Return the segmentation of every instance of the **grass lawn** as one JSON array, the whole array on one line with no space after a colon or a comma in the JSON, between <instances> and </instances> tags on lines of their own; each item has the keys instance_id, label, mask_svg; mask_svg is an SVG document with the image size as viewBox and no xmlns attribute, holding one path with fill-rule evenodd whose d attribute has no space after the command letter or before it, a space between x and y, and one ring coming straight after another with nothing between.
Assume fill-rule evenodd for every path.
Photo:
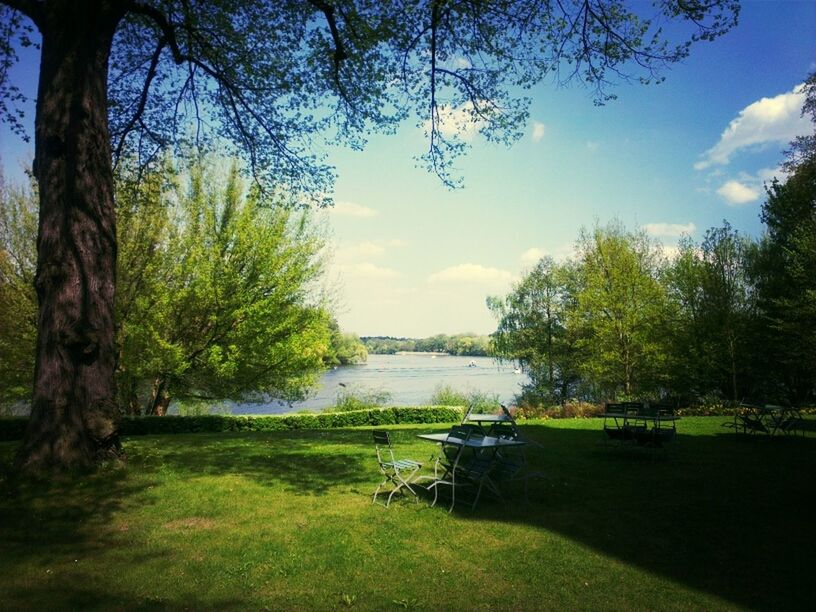
<instances>
[{"instance_id":1,"label":"grass lawn","mask_svg":"<svg viewBox=\"0 0 816 612\"><path fill-rule=\"evenodd\" d=\"M441 609L445 610L626 609L814 609L816 554L812 498L816 473L816 438L737 439L720 425L725 418L684 418L667 456L603 448L599 420L566 420L525 423L523 433L542 444L527 451L530 462L548 476L531 484L531 505L518 495L505 504L486 498L474 512L396 500L388 509L370 502L379 477L368 429L136 437L126 440L128 467L110 467L82 480L35 484L0 482L0 609L190 609ZM436 447L415 437L419 433L445 430L445 426L417 425L393 428L394 443L402 455L426 460ZM9 463L15 445L0 443L0 463Z\"/></svg>"}]
</instances>

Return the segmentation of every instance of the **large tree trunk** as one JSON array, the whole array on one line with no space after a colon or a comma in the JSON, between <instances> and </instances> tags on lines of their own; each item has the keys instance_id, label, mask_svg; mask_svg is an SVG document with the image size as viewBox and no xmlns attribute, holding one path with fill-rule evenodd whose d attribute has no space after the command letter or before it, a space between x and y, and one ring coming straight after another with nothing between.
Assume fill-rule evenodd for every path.
<instances>
[{"instance_id":1,"label":"large tree trunk","mask_svg":"<svg viewBox=\"0 0 816 612\"><path fill-rule=\"evenodd\" d=\"M36 287L39 301L37 351L31 417L17 463L24 469L45 470L89 466L103 458L121 454L117 433L118 411L115 394L114 292L116 260L116 245L111 156L107 115L107 70L112 37L122 13L112 2L44 2L41 21L42 51L35 125L36 135L34 172L39 184L40 209Z\"/></svg>"}]
</instances>

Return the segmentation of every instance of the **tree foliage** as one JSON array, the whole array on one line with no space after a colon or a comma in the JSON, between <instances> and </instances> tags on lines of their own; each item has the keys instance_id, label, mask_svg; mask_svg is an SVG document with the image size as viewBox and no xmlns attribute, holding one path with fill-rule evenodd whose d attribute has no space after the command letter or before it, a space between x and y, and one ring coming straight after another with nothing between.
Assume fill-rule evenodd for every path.
<instances>
[{"instance_id":1,"label":"tree foliage","mask_svg":"<svg viewBox=\"0 0 816 612\"><path fill-rule=\"evenodd\" d=\"M22 188L6 185L0 173L0 405L30 397L33 380L34 360L34 345L36 333L36 296L34 286L34 277L36 266L35 240L37 232L37 211L35 194Z\"/></svg>"},{"instance_id":2,"label":"tree foliage","mask_svg":"<svg viewBox=\"0 0 816 612\"><path fill-rule=\"evenodd\" d=\"M351 333L343 333L336 319L332 318L329 323L330 334L328 352L323 358L324 364L328 366L351 365L363 363L367 360L368 350L357 334Z\"/></svg>"},{"instance_id":3,"label":"tree foliage","mask_svg":"<svg viewBox=\"0 0 816 612\"><path fill-rule=\"evenodd\" d=\"M583 354L581 368L587 378L599 385L603 396L621 395L630 396L659 390L666 357L666 326L667 298L664 286L659 282L660 254L643 232L628 233L619 225L615 223L583 233L578 242L580 277L576 308L570 313L580 338L578 342Z\"/></svg>"},{"instance_id":4,"label":"tree foliage","mask_svg":"<svg viewBox=\"0 0 816 612\"><path fill-rule=\"evenodd\" d=\"M502 359L517 362L530 378L530 383L527 393L528 397L535 396L541 402L566 400L576 390L572 387L578 379L574 361L577 348L573 335L568 332L567 317L576 299L574 267L557 265L550 257L544 257L505 298L492 296L487 299L487 305L499 322L497 331L492 335L492 351Z\"/></svg>"},{"instance_id":5,"label":"tree foliage","mask_svg":"<svg viewBox=\"0 0 816 612\"><path fill-rule=\"evenodd\" d=\"M161 404L169 396L239 397L248 392L268 393L283 398L298 397L319 372L328 344L328 317L316 300L322 264L319 254L322 243L306 213L294 214L267 200L256 188L245 192L234 163L223 181L217 180L217 168L202 160L185 167L180 177L161 173L119 194L120 218L126 220L119 266L121 327L119 338L122 354L119 367L122 392L133 398L144 380L153 382L147 413L162 413ZM152 233L162 225L166 231Z\"/></svg>"},{"instance_id":6,"label":"tree foliage","mask_svg":"<svg viewBox=\"0 0 816 612\"><path fill-rule=\"evenodd\" d=\"M676 389L686 389L683 395L707 394L736 401L761 394L756 379L751 376L755 367L755 335L757 323L752 275L752 258L756 245L754 241L740 234L726 220L721 227L709 228L699 246L689 240L681 241L679 254L667 272L669 291L675 301L677 316L673 330L673 341L677 347L672 377Z\"/></svg>"},{"instance_id":7,"label":"tree foliage","mask_svg":"<svg viewBox=\"0 0 816 612\"><path fill-rule=\"evenodd\" d=\"M300 397L322 368L330 343L330 318L323 305L319 285L322 273L321 236L308 214L289 211L268 200L256 189L245 189L234 165L226 172L212 159L175 164L165 161L160 170L137 177L124 171L117 181L119 257L117 305L118 386L123 409L132 414L163 414L171 398L236 398L248 393L263 393L286 399ZM33 281L36 264L36 198L29 192L4 189L0 223L3 247L0 263L0 305L2 309L0 386L3 400L30 399L33 368L36 304Z\"/></svg>"},{"instance_id":8,"label":"tree foliage","mask_svg":"<svg viewBox=\"0 0 816 612\"><path fill-rule=\"evenodd\" d=\"M816 387L816 107L816 72L806 81L803 114L811 115L815 133L798 137L791 145L786 167L791 173L785 183L775 180L767 188L767 198L762 209L762 219L768 229L756 256L754 272L758 305L764 324L762 337L766 358L780 365L770 370L778 374L772 382L779 390L800 400L811 399Z\"/></svg>"}]
</instances>

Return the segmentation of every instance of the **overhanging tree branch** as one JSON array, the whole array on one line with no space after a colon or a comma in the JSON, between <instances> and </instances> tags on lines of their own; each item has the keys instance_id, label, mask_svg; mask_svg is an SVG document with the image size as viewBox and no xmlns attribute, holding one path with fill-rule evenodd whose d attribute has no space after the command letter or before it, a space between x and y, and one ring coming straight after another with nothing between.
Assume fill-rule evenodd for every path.
<instances>
[{"instance_id":1,"label":"overhanging tree branch","mask_svg":"<svg viewBox=\"0 0 816 612\"><path fill-rule=\"evenodd\" d=\"M142 123L142 116L144 112L148 98L150 86L157 73L157 67L161 54L167 43L166 37L161 37L152 56L137 108L134 114L122 132L114 154L114 169L118 165L126 139L137 123Z\"/></svg>"},{"instance_id":2,"label":"overhanging tree branch","mask_svg":"<svg viewBox=\"0 0 816 612\"><path fill-rule=\"evenodd\" d=\"M45 20L43 4L42 0L3 0L0 3L4 4L9 7L22 13L34 22L41 31Z\"/></svg>"}]
</instances>

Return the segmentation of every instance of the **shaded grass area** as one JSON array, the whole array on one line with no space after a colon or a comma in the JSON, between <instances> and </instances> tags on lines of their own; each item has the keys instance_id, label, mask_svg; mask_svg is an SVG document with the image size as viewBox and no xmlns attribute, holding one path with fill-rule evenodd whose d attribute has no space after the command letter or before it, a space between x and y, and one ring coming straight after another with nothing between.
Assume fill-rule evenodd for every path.
<instances>
[{"instance_id":1,"label":"shaded grass area","mask_svg":"<svg viewBox=\"0 0 816 612\"><path fill-rule=\"evenodd\" d=\"M683 418L679 437L665 455L604 448L598 420L530 421L522 427L524 434L542 445L529 447L528 459L548 477L531 483L531 504L518 495L505 504L487 499L473 513L399 501L387 509L371 504L370 496L379 481L369 429L138 437L126 441L128 466L108 467L84 479L43 483L19 482L5 478L0 489L0 609L120 609L124 610L207 609L534 609L810 609L816 597L811 574L815 559L810 497L816 464L816 438L738 439L721 428L722 418ZM445 430L442 425L393 427L393 440L401 454L425 461L436 448L416 438L417 433ZM8 464L15 446L2 444L0 458Z\"/></svg>"}]
</instances>

